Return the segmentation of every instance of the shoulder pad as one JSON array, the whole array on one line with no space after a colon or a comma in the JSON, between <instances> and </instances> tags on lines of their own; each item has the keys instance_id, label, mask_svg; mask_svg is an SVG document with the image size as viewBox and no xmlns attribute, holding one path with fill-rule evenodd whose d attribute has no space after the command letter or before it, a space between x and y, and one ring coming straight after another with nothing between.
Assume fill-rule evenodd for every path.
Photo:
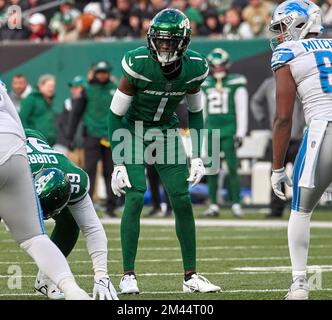
<instances>
[{"instance_id":1,"label":"shoulder pad","mask_svg":"<svg viewBox=\"0 0 332 320\"><path fill-rule=\"evenodd\" d=\"M150 57L148 49L144 47L141 47L134 50L127 52L123 58L121 63L124 76L131 82L133 82L133 80L141 80L149 82L152 82L152 80L143 75L143 68L144 64L140 62L146 59L150 59Z\"/></svg>"},{"instance_id":2,"label":"shoulder pad","mask_svg":"<svg viewBox=\"0 0 332 320\"><path fill-rule=\"evenodd\" d=\"M294 59L295 57L294 49L292 45L292 42L286 42L281 44L273 51L273 53L271 63L271 68L274 72L275 71L279 68L285 65L290 61Z\"/></svg>"},{"instance_id":3,"label":"shoulder pad","mask_svg":"<svg viewBox=\"0 0 332 320\"><path fill-rule=\"evenodd\" d=\"M204 82L207 77L209 73L209 68L208 63L205 57L204 57L200 54L199 53L192 50L188 50L187 52L187 56L189 60L190 61L194 64L193 67L193 78L188 81L186 82L188 83L197 82L201 83Z\"/></svg>"},{"instance_id":4,"label":"shoulder pad","mask_svg":"<svg viewBox=\"0 0 332 320\"><path fill-rule=\"evenodd\" d=\"M243 86L247 85L247 80L245 76L238 74L233 74L231 79L230 79L226 82L230 85L236 85L240 86L243 85Z\"/></svg>"},{"instance_id":5,"label":"shoulder pad","mask_svg":"<svg viewBox=\"0 0 332 320\"><path fill-rule=\"evenodd\" d=\"M25 134L27 138L32 137L30 138L35 138L39 139L44 142L47 143L48 143L46 138L40 131L33 129L27 129L29 128L25 129Z\"/></svg>"}]
</instances>

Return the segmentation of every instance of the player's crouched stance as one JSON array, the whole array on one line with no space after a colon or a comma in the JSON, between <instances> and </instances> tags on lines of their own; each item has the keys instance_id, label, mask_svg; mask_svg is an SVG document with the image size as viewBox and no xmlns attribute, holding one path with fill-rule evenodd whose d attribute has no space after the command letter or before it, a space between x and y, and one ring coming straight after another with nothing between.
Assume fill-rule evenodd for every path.
<instances>
[{"instance_id":1,"label":"player's crouched stance","mask_svg":"<svg viewBox=\"0 0 332 320\"><path fill-rule=\"evenodd\" d=\"M69 255L76 243L81 230L87 242L87 248L93 264L94 276L93 299L102 300L118 300L117 294L108 275L107 266L107 240L105 232L99 219L96 213L92 202L88 193L89 189L89 180L86 173L75 165L64 155L54 150L47 144L46 139L42 134L35 130L26 129L27 143L27 149L28 157L31 169L34 176L35 186L43 211L43 219L53 218L55 221L55 226L51 235L51 239L61 251L66 258ZM56 300L63 299L64 295L50 279L39 270L35 283L35 290L51 299Z\"/></svg>"},{"instance_id":2,"label":"player's crouched stance","mask_svg":"<svg viewBox=\"0 0 332 320\"><path fill-rule=\"evenodd\" d=\"M181 11L174 9L165 9L155 16L151 23L148 35L148 47L141 47L127 53L122 61L123 76L118 89L113 98L109 118L110 141L112 142L113 159L115 167L112 177L112 188L115 195L119 196L125 192L125 207L121 223L121 238L124 273L120 283L121 293L131 294L139 293L135 272L135 261L139 236L140 222L140 216L143 206L146 187L145 167L143 162L137 164L136 157L143 150L133 150L134 158L132 162L121 160L116 151L120 141L114 138L117 129L125 129L132 133L133 140L141 141L142 137L136 134L134 126L138 122L143 123L143 131L153 128L163 133L158 138L159 146L168 152L178 152L184 154L183 147L176 142L169 142L166 133L168 129L178 129L178 120L174 112L179 103L185 98L188 102L189 124L190 129L198 131L203 128L203 117L200 86L209 73L207 61L198 53L187 49L191 36L191 30L188 18ZM183 285L183 292L214 292L222 290L219 286L215 286L206 279L196 273L196 250L195 225L191 201L188 189L188 182L197 185L205 173L205 169L200 156L201 147L194 144L190 176L187 163L170 163L162 161L154 163L169 196L175 214L176 226L176 232L180 243L185 274ZM147 141L141 142L144 150L151 144Z\"/></svg>"},{"instance_id":3,"label":"player's crouched stance","mask_svg":"<svg viewBox=\"0 0 332 320\"><path fill-rule=\"evenodd\" d=\"M274 51L271 65L276 77L276 115L273 130L273 158L271 182L275 194L282 199L286 200L280 184L285 183L291 187L292 183L286 174L283 164L291 133L293 108L296 92L303 103L305 117L308 128L304 135L303 141L294 167L293 180L293 195L292 208L288 228L288 243L292 266L292 284L285 299L292 300L305 300L309 298L309 288L307 280L307 264L310 235L310 219L313 211L323 193L332 181L332 155L331 151L332 135L332 88L329 79L332 73L331 67L332 59L332 44L330 39L315 39L323 31L321 9L309 0L292 0L284 2L275 9L270 29L278 35L271 40L271 46Z\"/></svg>"}]
</instances>

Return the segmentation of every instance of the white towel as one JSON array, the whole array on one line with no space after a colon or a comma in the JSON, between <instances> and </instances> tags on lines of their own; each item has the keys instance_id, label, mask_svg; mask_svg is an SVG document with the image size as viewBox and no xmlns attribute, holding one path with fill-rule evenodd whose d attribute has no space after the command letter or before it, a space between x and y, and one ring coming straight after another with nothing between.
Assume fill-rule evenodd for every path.
<instances>
[{"instance_id":1,"label":"white towel","mask_svg":"<svg viewBox=\"0 0 332 320\"><path fill-rule=\"evenodd\" d=\"M318 157L320 149L325 133L328 121L326 120L315 119L310 122L308 133L306 155L304 168L299 183L299 187L310 188L314 188L315 186L314 182L315 172Z\"/></svg>"}]
</instances>

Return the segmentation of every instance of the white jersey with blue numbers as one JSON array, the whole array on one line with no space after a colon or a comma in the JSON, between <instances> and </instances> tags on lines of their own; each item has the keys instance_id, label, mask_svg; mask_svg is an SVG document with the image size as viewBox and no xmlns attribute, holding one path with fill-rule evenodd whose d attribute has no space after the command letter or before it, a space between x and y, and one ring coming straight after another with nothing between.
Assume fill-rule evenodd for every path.
<instances>
[{"instance_id":1,"label":"white jersey with blue numbers","mask_svg":"<svg viewBox=\"0 0 332 320\"><path fill-rule=\"evenodd\" d=\"M285 65L289 65L293 77L297 87L297 93L301 100L303 105L306 123L309 125L312 119L320 119L332 121L332 39L319 39L311 38L294 41L288 41L281 44L274 50L272 58L271 67L273 71Z\"/></svg>"}]
</instances>

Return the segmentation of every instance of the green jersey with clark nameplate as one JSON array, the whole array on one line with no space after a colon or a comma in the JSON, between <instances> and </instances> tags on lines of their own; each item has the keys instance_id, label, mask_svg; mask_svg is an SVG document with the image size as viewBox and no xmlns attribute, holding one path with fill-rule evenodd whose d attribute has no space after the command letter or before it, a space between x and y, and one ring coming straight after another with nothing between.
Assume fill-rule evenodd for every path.
<instances>
[{"instance_id":1,"label":"green jersey with clark nameplate","mask_svg":"<svg viewBox=\"0 0 332 320\"><path fill-rule=\"evenodd\" d=\"M175 110L178 105L184 98L187 93L199 87L206 78L209 71L208 64L203 56L196 52L191 50L187 50L182 59L182 67L181 72L175 79L169 80L165 77L161 69L159 62L153 59L147 47L140 47L126 53L122 61L122 69L124 77L135 86L136 90L131 104L128 111L125 116L129 121L143 121L143 125L149 127L156 127L168 125L174 125L178 120L175 114Z\"/></svg>"},{"instance_id":2,"label":"green jersey with clark nameplate","mask_svg":"<svg viewBox=\"0 0 332 320\"><path fill-rule=\"evenodd\" d=\"M202 85L202 89L205 95L206 101L205 107L206 115L206 128L211 129L220 129L221 136L234 136L236 133L236 120L235 97L235 93L238 88L246 86L247 82L246 78L244 76L237 74L228 74L222 81L222 90L216 90L217 81L210 75Z\"/></svg>"},{"instance_id":3,"label":"green jersey with clark nameplate","mask_svg":"<svg viewBox=\"0 0 332 320\"><path fill-rule=\"evenodd\" d=\"M82 169L78 167L63 154L56 151L49 146L45 137L38 131L30 129L26 129L27 145L27 151L29 163L33 174L37 174L42 168L57 168L67 174L71 183L71 195L69 204L74 204L85 197L89 190L89 179L87 174Z\"/></svg>"}]
</instances>

